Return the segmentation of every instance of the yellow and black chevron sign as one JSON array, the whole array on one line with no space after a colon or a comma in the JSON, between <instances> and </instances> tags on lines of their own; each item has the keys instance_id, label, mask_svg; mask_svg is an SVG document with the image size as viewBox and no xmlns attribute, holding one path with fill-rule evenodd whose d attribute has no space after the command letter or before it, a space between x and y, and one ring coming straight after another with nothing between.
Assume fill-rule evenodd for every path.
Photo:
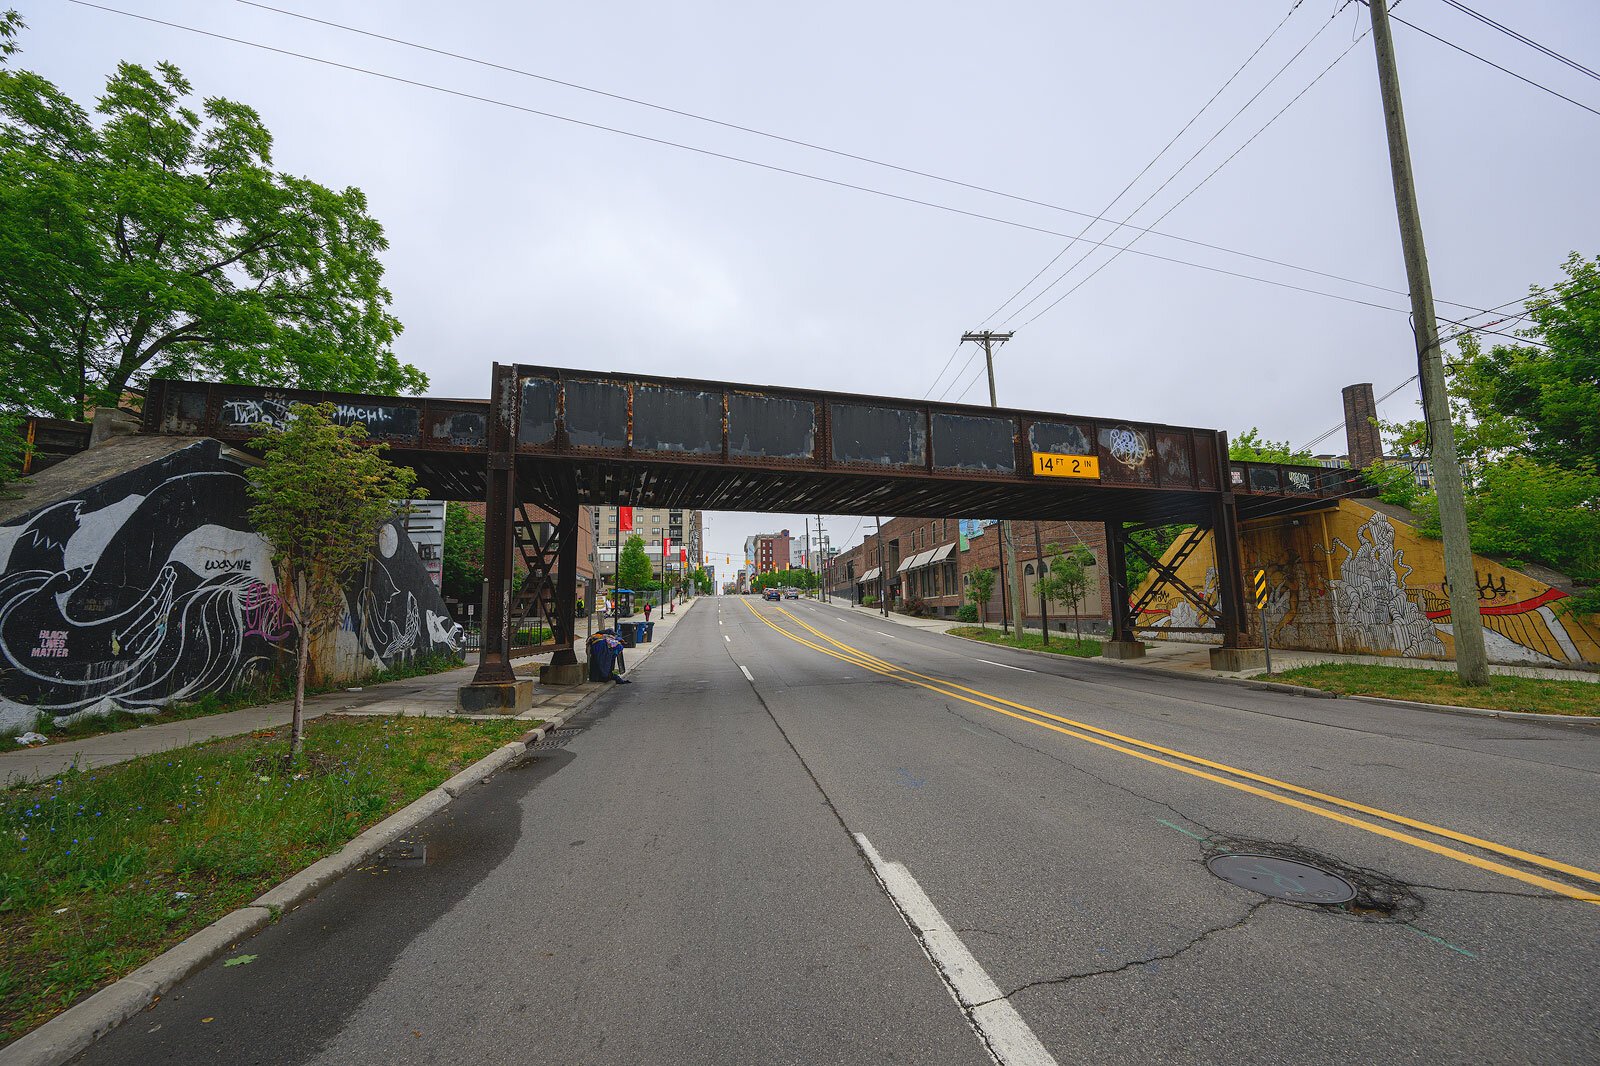
<instances>
[{"instance_id":1,"label":"yellow and black chevron sign","mask_svg":"<svg viewBox=\"0 0 1600 1066\"><path fill-rule=\"evenodd\" d=\"M1256 569L1253 576L1253 584L1255 603L1258 609L1264 609L1268 601L1268 585L1266 573L1263 569Z\"/></svg>"}]
</instances>

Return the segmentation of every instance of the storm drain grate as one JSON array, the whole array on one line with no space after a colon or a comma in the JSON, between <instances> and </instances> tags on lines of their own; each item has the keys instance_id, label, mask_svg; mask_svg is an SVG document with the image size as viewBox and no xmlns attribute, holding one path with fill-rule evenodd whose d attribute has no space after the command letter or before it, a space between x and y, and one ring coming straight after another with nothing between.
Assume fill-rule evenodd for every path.
<instances>
[{"instance_id":1,"label":"storm drain grate","mask_svg":"<svg viewBox=\"0 0 1600 1066\"><path fill-rule=\"evenodd\" d=\"M1354 886L1342 877L1314 866L1289 859L1269 855L1228 853L1214 856L1207 861L1207 868L1216 876L1235 885L1272 897L1298 902L1325 905L1335 905L1349 902L1357 896Z\"/></svg>"},{"instance_id":2,"label":"storm drain grate","mask_svg":"<svg viewBox=\"0 0 1600 1066\"><path fill-rule=\"evenodd\" d=\"M579 726L570 728L559 728L548 732L537 741L530 746L530 750L536 751L563 748L574 737L583 731Z\"/></svg>"}]
</instances>

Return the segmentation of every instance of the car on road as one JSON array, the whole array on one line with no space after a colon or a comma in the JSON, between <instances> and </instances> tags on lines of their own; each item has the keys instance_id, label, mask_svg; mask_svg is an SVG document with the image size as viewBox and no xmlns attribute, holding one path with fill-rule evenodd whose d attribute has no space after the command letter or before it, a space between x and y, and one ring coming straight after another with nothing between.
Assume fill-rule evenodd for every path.
<instances>
[{"instance_id":1,"label":"car on road","mask_svg":"<svg viewBox=\"0 0 1600 1066\"><path fill-rule=\"evenodd\" d=\"M763 600L777 600L781 599L781 591L776 588L769 588L762 591Z\"/></svg>"},{"instance_id":2,"label":"car on road","mask_svg":"<svg viewBox=\"0 0 1600 1066\"><path fill-rule=\"evenodd\" d=\"M795 588L788 588L784 590L784 598L793 599L799 599L799 590Z\"/></svg>"}]
</instances>

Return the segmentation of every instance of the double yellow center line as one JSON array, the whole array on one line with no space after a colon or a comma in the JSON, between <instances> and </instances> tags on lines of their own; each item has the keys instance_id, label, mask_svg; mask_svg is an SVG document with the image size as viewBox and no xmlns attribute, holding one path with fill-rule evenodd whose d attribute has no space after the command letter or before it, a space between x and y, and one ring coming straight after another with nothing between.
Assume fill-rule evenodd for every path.
<instances>
[{"instance_id":1,"label":"double yellow center line","mask_svg":"<svg viewBox=\"0 0 1600 1066\"><path fill-rule=\"evenodd\" d=\"M1379 822L1402 826L1582 880L1600 884L1600 873L1337 796L1304 787L1064 717L973 688L902 667L833 638L779 606L775 610L823 643L818 643L778 624L749 602L741 600L756 618L783 636L816 651L865 670L1138 759L1301 810L1577 900L1600 905L1600 894L1392 828ZM1381 821L1354 817L1349 810Z\"/></svg>"}]
</instances>

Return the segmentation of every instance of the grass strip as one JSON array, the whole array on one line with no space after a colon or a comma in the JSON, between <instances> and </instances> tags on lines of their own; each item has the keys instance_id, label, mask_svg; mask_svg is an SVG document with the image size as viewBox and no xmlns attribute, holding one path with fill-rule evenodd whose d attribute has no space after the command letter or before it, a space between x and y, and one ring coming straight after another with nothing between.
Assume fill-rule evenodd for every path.
<instances>
[{"instance_id":1,"label":"grass strip","mask_svg":"<svg viewBox=\"0 0 1600 1066\"><path fill-rule=\"evenodd\" d=\"M166 752L87 772L72 771L43 783L0 791L0 1045L9 1042L327 854L531 727L526 721L330 716L307 723L305 757L293 771L285 767L287 728Z\"/></svg>"},{"instance_id":2,"label":"grass strip","mask_svg":"<svg viewBox=\"0 0 1600 1066\"><path fill-rule=\"evenodd\" d=\"M950 628L947 632L953 635L992 644L1029 650L1045 651L1055 654L1079 657L1095 657L1100 655L1102 646L1100 641L1086 638L1081 640L1065 635L1052 635L1047 646L1040 635L1036 633L1024 633L1020 635L1006 635L1001 630L967 626Z\"/></svg>"},{"instance_id":3,"label":"grass strip","mask_svg":"<svg viewBox=\"0 0 1600 1066\"><path fill-rule=\"evenodd\" d=\"M1600 683L1577 680L1570 681L1492 674L1487 687L1462 686L1454 670L1433 670L1353 663L1331 663L1299 667L1257 678L1321 689L1343 695L1365 695L1455 706L1546 714L1600 716Z\"/></svg>"},{"instance_id":4,"label":"grass strip","mask_svg":"<svg viewBox=\"0 0 1600 1066\"><path fill-rule=\"evenodd\" d=\"M46 717L35 729L47 738L46 743L73 741L142 727L198 718L292 700L294 679L290 676L247 685L225 693L208 693L192 701L174 701L151 713L139 713L122 710L87 717L58 726ZM434 674L463 667L465 663L462 657L444 654L423 656L403 661L358 680L347 680L307 687L307 697L346 689L356 686L365 687L391 681Z\"/></svg>"}]
</instances>

